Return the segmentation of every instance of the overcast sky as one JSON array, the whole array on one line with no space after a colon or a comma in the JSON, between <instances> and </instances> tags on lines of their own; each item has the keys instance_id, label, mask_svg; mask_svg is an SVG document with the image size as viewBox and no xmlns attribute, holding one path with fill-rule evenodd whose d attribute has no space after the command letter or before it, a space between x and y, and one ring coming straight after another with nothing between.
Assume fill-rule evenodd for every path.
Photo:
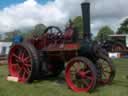
<instances>
[{"instance_id":1,"label":"overcast sky","mask_svg":"<svg viewBox=\"0 0 128 96\"><path fill-rule=\"evenodd\" d=\"M0 32L8 32L16 29L20 29L26 27L30 27L35 25L39 23L42 23L46 25L55 25L64 26L64 24L70 19L68 18L73 18L76 16L80 16L81 14L81 5L80 7L81 2L86 1L90 1L91 3L91 32L95 35L98 30L103 26L106 25L110 26L113 30L116 30L119 25L128 15L128 0L0 0Z\"/></svg>"}]
</instances>

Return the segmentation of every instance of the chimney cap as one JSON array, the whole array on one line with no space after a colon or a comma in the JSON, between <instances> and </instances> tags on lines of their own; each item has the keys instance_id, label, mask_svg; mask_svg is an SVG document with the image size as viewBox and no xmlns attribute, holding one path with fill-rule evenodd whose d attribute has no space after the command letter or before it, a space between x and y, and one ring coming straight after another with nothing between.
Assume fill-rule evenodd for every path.
<instances>
[{"instance_id":1,"label":"chimney cap","mask_svg":"<svg viewBox=\"0 0 128 96\"><path fill-rule=\"evenodd\" d=\"M84 0L85 3L90 3L90 0Z\"/></svg>"}]
</instances>

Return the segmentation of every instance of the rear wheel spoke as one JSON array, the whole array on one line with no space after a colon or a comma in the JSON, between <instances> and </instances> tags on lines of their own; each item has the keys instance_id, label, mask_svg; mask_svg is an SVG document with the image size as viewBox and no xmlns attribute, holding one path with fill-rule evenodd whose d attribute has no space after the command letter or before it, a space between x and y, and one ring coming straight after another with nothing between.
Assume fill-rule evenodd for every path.
<instances>
[{"instance_id":1,"label":"rear wheel spoke","mask_svg":"<svg viewBox=\"0 0 128 96\"><path fill-rule=\"evenodd\" d=\"M19 58L14 52L13 55L11 56L13 56L17 59L19 60Z\"/></svg>"},{"instance_id":2,"label":"rear wheel spoke","mask_svg":"<svg viewBox=\"0 0 128 96\"><path fill-rule=\"evenodd\" d=\"M23 67L23 71L28 74L29 73L25 67Z\"/></svg>"},{"instance_id":3,"label":"rear wheel spoke","mask_svg":"<svg viewBox=\"0 0 128 96\"><path fill-rule=\"evenodd\" d=\"M23 50L22 55L22 59L26 58L25 57L25 53L26 54L25 50Z\"/></svg>"},{"instance_id":4,"label":"rear wheel spoke","mask_svg":"<svg viewBox=\"0 0 128 96\"><path fill-rule=\"evenodd\" d=\"M23 69L22 67L16 72L19 74L20 74Z\"/></svg>"},{"instance_id":5,"label":"rear wheel spoke","mask_svg":"<svg viewBox=\"0 0 128 96\"><path fill-rule=\"evenodd\" d=\"M26 75L25 73L27 72L23 72L22 77L23 80L27 79L26 78L25 74Z\"/></svg>"},{"instance_id":6,"label":"rear wheel spoke","mask_svg":"<svg viewBox=\"0 0 128 96\"><path fill-rule=\"evenodd\" d=\"M32 67L31 64L23 64L27 67Z\"/></svg>"},{"instance_id":7,"label":"rear wheel spoke","mask_svg":"<svg viewBox=\"0 0 128 96\"><path fill-rule=\"evenodd\" d=\"M12 64L13 69L14 68L18 68L20 66L17 64Z\"/></svg>"},{"instance_id":8,"label":"rear wheel spoke","mask_svg":"<svg viewBox=\"0 0 128 96\"><path fill-rule=\"evenodd\" d=\"M30 57L28 56L29 57L25 57L23 60L23 61L28 63L30 61Z\"/></svg>"},{"instance_id":9,"label":"rear wheel spoke","mask_svg":"<svg viewBox=\"0 0 128 96\"><path fill-rule=\"evenodd\" d=\"M18 55L21 59L22 55L22 49L19 49L19 54Z\"/></svg>"}]
</instances>

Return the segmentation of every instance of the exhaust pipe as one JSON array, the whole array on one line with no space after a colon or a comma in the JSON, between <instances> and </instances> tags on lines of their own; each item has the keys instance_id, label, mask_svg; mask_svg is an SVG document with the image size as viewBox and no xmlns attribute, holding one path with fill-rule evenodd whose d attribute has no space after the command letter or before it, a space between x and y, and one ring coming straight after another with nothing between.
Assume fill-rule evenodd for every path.
<instances>
[{"instance_id":1,"label":"exhaust pipe","mask_svg":"<svg viewBox=\"0 0 128 96\"><path fill-rule=\"evenodd\" d=\"M82 10L83 24L83 32L84 30L83 34L83 38L90 41L91 39L91 34L90 30L91 32L90 27L90 3L88 2L83 2L81 5Z\"/></svg>"}]
</instances>

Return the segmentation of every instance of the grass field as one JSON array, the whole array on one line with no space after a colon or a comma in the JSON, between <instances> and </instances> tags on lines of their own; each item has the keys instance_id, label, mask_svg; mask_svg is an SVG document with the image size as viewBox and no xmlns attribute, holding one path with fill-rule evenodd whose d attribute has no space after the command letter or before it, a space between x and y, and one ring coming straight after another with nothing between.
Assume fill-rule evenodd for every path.
<instances>
[{"instance_id":1,"label":"grass field","mask_svg":"<svg viewBox=\"0 0 128 96\"><path fill-rule=\"evenodd\" d=\"M22 84L6 81L6 79L5 79L8 74L7 65L4 65L0 66L0 96L128 96L128 78L125 77L128 76L128 59L117 59L113 60L116 66L117 71L116 75L115 80L114 80L112 85L101 86L95 89L96 90L90 93L76 93L69 89L64 81L63 75L57 78L52 78L48 80L36 81L34 83L30 84Z\"/></svg>"}]
</instances>

